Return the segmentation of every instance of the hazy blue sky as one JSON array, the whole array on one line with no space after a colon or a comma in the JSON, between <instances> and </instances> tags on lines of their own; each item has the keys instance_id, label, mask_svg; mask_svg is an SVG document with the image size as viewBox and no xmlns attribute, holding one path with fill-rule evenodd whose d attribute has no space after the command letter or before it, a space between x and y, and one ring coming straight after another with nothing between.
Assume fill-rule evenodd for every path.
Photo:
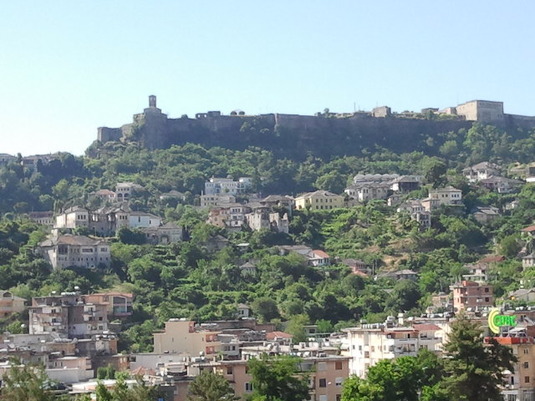
<instances>
[{"instance_id":1,"label":"hazy blue sky","mask_svg":"<svg viewBox=\"0 0 535 401\"><path fill-rule=\"evenodd\" d=\"M505 101L505 112L535 116L534 42L535 36L535 1L485 0L437 2L431 1L285 0L257 1L87 0L3 1L0 16L0 153L27 154L64 151L80 155L95 138L98 126L116 127L131 121L132 115L147 107L148 95L157 94L159 107L171 117L211 110L221 110L224 114L239 108L251 114L272 112L312 114L327 107L332 111L369 110L378 105L390 105L394 111L418 110L424 107L446 107L474 99Z\"/></svg>"}]
</instances>

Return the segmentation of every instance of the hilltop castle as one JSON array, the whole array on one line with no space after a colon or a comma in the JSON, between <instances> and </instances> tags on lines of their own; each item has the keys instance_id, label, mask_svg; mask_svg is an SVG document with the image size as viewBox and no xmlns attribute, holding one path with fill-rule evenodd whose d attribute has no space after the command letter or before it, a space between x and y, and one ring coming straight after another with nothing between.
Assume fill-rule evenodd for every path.
<instances>
[{"instance_id":1,"label":"hilltop castle","mask_svg":"<svg viewBox=\"0 0 535 401\"><path fill-rule=\"evenodd\" d=\"M359 112L340 114L326 112L318 113L314 116L279 114L247 115L242 112L233 112L229 115L224 115L217 111L196 114L194 119L184 116L172 120L158 108L156 97L152 94L149 98L149 107L142 112L133 116L133 122L117 128L98 127L98 140L101 145L111 141L136 142L149 149L161 149L190 142L210 146L219 146L241 149L251 146L263 146L269 143L270 147L283 149L287 146L298 146L305 152L311 150L311 143L321 146L326 154L338 147L341 140L343 153L351 152L351 143L358 143L360 147L369 143L379 144L397 136L409 141L423 134L430 136L469 127L475 122L495 125L504 128L535 128L535 117L530 117L506 114L503 110L503 102L475 100L444 109L428 108L419 113L408 112L392 113L390 108L386 106L376 108L369 112Z\"/></svg>"}]
</instances>

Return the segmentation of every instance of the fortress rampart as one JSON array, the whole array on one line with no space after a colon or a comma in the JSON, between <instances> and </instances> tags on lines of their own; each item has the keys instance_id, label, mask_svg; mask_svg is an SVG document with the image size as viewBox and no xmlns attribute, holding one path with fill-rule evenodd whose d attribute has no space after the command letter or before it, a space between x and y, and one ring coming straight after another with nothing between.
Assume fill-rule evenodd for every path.
<instances>
[{"instance_id":1,"label":"fortress rampart","mask_svg":"<svg viewBox=\"0 0 535 401\"><path fill-rule=\"evenodd\" d=\"M368 113L362 112L345 114L341 116L333 113L325 113L312 116L285 114L267 114L250 116L243 113L232 115L222 115L217 111L198 113L194 119L185 116L177 119L170 119L156 107L156 97L152 95L149 99L149 106L143 113L135 114L132 123L126 124L119 128L102 127L98 129L98 140L101 144L112 141L135 142L149 149L161 149L190 142L208 146L220 146L235 149L244 149L250 146L268 147L283 154L288 147L302 150L304 156L308 151L323 157L332 154L354 154L366 147L385 146L396 138L398 151L410 151L415 149L404 149L405 145L441 133L458 130L462 128L469 129L474 122L490 123L505 128L519 128L526 129L535 127L535 117L511 115L503 113L503 103L477 100L465 103L456 107L451 107L440 113L437 109L425 109L425 113L412 113L392 114L389 108L385 106Z\"/></svg>"}]
</instances>

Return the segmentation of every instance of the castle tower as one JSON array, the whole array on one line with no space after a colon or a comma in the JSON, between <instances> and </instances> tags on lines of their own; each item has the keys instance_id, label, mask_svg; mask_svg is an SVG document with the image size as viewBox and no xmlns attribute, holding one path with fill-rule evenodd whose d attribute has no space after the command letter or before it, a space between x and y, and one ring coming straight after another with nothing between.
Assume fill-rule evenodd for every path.
<instances>
[{"instance_id":1,"label":"castle tower","mask_svg":"<svg viewBox=\"0 0 535 401\"><path fill-rule=\"evenodd\" d=\"M149 98L149 107L152 108L156 108L157 106L157 99L155 95L150 95Z\"/></svg>"}]
</instances>

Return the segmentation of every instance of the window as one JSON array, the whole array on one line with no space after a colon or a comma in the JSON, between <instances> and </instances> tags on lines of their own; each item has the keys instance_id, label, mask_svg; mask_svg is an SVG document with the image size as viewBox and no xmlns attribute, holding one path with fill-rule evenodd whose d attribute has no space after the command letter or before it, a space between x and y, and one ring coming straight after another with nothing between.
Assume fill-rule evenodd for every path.
<instances>
[{"instance_id":1,"label":"window","mask_svg":"<svg viewBox=\"0 0 535 401\"><path fill-rule=\"evenodd\" d=\"M340 361L336 361L335 364L335 370L342 370L342 362Z\"/></svg>"},{"instance_id":2,"label":"window","mask_svg":"<svg viewBox=\"0 0 535 401\"><path fill-rule=\"evenodd\" d=\"M529 354L529 348L528 350L527 348L523 350L524 355L525 354Z\"/></svg>"},{"instance_id":3,"label":"window","mask_svg":"<svg viewBox=\"0 0 535 401\"><path fill-rule=\"evenodd\" d=\"M327 369L327 365L326 362L319 362L318 365L318 371L324 371Z\"/></svg>"},{"instance_id":4,"label":"window","mask_svg":"<svg viewBox=\"0 0 535 401\"><path fill-rule=\"evenodd\" d=\"M530 377L529 376L525 376L524 381L525 383L529 383L530 381Z\"/></svg>"},{"instance_id":5,"label":"window","mask_svg":"<svg viewBox=\"0 0 535 401\"><path fill-rule=\"evenodd\" d=\"M251 392L253 391L253 387L252 383L246 382L245 385L245 391L247 392Z\"/></svg>"},{"instance_id":6,"label":"window","mask_svg":"<svg viewBox=\"0 0 535 401\"><path fill-rule=\"evenodd\" d=\"M335 380L335 385L338 387L342 386L343 380L343 378L341 377L337 377Z\"/></svg>"},{"instance_id":7,"label":"window","mask_svg":"<svg viewBox=\"0 0 535 401\"><path fill-rule=\"evenodd\" d=\"M523 364L523 368L528 369L529 367L529 362L524 362Z\"/></svg>"},{"instance_id":8,"label":"window","mask_svg":"<svg viewBox=\"0 0 535 401\"><path fill-rule=\"evenodd\" d=\"M226 373L229 375L233 373L233 367L231 366L227 366Z\"/></svg>"},{"instance_id":9,"label":"window","mask_svg":"<svg viewBox=\"0 0 535 401\"><path fill-rule=\"evenodd\" d=\"M319 381L319 387L322 388L326 387L327 383L325 378L320 378Z\"/></svg>"}]
</instances>

